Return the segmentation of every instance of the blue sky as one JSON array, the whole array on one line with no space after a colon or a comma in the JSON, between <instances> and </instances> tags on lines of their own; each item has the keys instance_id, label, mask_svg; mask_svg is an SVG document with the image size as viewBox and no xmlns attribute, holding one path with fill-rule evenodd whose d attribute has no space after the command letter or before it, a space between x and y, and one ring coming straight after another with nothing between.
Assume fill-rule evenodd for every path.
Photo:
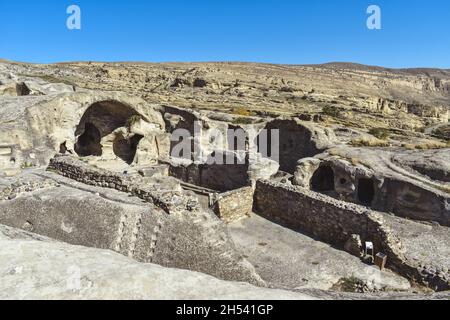
<instances>
[{"instance_id":1,"label":"blue sky","mask_svg":"<svg viewBox=\"0 0 450 320\"><path fill-rule=\"evenodd\" d=\"M243 61L300 64L309 64L339 61L353 62L390 67L433 67L450 68L450 1L446 0L284 0L163 0L40 0L6 1L0 0L0 57L11 60L43 63L66 61L145 61L154 62L177 61ZM80 5L82 15L82 29L70 31L66 27L66 8L72 4ZM382 30L370 30L366 27L367 7L371 4L380 5L382 12Z\"/></svg>"}]
</instances>

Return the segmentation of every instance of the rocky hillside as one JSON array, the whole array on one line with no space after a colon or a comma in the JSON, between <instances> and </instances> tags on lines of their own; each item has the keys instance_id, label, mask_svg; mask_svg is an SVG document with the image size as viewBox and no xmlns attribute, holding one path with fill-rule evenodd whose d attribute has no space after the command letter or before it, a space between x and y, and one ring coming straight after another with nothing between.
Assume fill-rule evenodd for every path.
<instances>
[{"instance_id":1,"label":"rocky hillside","mask_svg":"<svg viewBox=\"0 0 450 320\"><path fill-rule=\"evenodd\" d=\"M448 123L450 106L450 70L428 69L389 69L345 63L335 63L320 65L283 65L244 63L108 63L80 62L45 65L38 65L19 63L1 63L0 69L22 76L37 77L50 82L72 84L82 88L111 91L123 91L151 102L175 106L222 111L242 115L276 115L280 114L300 116L306 120L315 118L325 122L342 124L351 127L367 129L377 127L401 130L403 135L414 135L430 128L436 129L442 124Z\"/></svg>"}]
</instances>

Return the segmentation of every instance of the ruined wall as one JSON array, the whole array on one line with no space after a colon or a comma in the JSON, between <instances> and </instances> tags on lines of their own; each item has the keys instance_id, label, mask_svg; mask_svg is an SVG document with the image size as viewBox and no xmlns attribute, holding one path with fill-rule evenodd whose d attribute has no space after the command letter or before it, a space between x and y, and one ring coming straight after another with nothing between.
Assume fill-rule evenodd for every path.
<instances>
[{"instance_id":1,"label":"ruined wall","mask_svg":"<svg viewBox=\"0 0 450 320\"><path fill-rule=\"evenodd\" d=\"M185 210L194 211L200 208L196 197L181 196L181 187L178 187L179 191L163 189L159 189L157 185L150 185L144 178L140 178L135 176L131 177L118 173L116 173L90 166L81 161L72 157L58 156L50 160L48 170L55 171L66 177L89 185L114 189L120 191L129 193L140 198L149 203L155 204L169 214Z\"/></svg>"},{"instance_id":2,"label":"ruined wall","mask_svg":"<svg viewBox=\"0 0 450 320\"><path fill-rule=\"evenodd\" d=\"M394 174L387 169L384 173L380 169L374 170L365 166L355 165L346 160L334 158L328 158L324 160L316 158L307 158L298 162L293 183L333 197L337 199L365 206L378 211L393 213L397 216L420 221L434 221L444 226L450 226L450 195L427 186L419 181L414 180L400 174ZM328 174L322 174L326 167Z\"/></svg>"},{"instance_id":3,"label":"ruined wall","mask_svg":"<svg viewBox=\"0 0 450 320\"><path fill-rule=\"evenodd\" d=\"M295 119L293 120L276 119L266 125L267 134L267 138L264 136L262 140L268 139L267 144L268 149L276 148L273 150L268 150L270 155L273 156L273 153L279 152L280 170L290 173L294 173L297 165L297 161L302 158L311 157L320 153L324 150L329 143L335 139L334 133L330 130L317 126L314 127L307 123ZM274 144L272 148L272 142L274 130L277 130L279 137L279 145Z\"/></svg>"},{"instance_id":4,"label":"ruined wall","mask_svg":"<svg viewBox=\"0 0 450 320\"><path fill-rule=\"evenodd\" d=\"M253 187L245 187L225 193L219 195L219 197L215 203L213 209L217 216L225 222L229 223L233 222L250 215L252 213L253 205Z\"/></svg>"},{"instance_id":5,"label":"ruined wall","mask_svg":"<svg viewBox=\"0 0 450 320\"><path fill-rule=\"evenodd\" d=\"M159 183L156 179L151 185L136 177L131 178L92 167L75 158L62 156L52 160L49 169L63 176L84 183L74 186L62 177L48 173L61 184L59 190L52 184L25 184L16 189L20 196L9 190L0 193L4 195L0 200L0 223L13 227L20 228L72 244L113 250L142 262L159 264L168 267L186 269L206 273L227 280L249 282L258 285L265 285L253 268L236 250L223 224L211 211L202 209L198 204L197 199L176 190L176 186L169 185L171 178L166 178L169 182ZM129 193L144 200L145 202L127 200L127 194L120 195L107 193L98 187L109 188ZM39 196L35 196L36 189L51 188ZM86 191L82 195L78 189ZM97 196L93 192L100 192Z\"/></svg>"},{"instance_id":6,"label":"ruined wall","mask_svg":"<svg viewBox=\"0 0 450 320\"><path fill-rule=\"evenodd\" d=\"M170 175L185 182L221 192L224 192L240 188L250 184L248 171L249 169L249 164L226 164L222 165L216 164L201 164L193 163L186 165L172 161L170 164Z\"/></svg>"},{"instance_id":7,"label":"ruined wall","mask_svg":"<svg viewBox=\"0 0 450 320\"><path fill-rule=\"evenodd\" d=\"M343 247L352 234L359 234L363 242L369 239L367 232L368 224L367 209L335 200L327 196L315 193L308 190L286 185L259 180L256 185L254 201L254 208L255 212L266 218L293 229L305 232L326 242L330 243L339 247ZM376 247L381 248L380 243Z\"/></svg>"},{"instance_id":8,"label":"ruined wall","mask_svg":"<svg viewBox=\"0 0 450 320\"><path fill-rule=\"evenodd\" d=\"M375 253L380 252L387 254L388 258L387 267L410 279L431 287L437 290L446 290L450 289L450 284L444 275L421 268L420 262L410 261L405 258L401 242L384 223L383 214L368 209L358 205L344 202L303 188L267 181L259 180L256 185L254 200L254 212L268 219L297 231L303 232L323 241L343 249L352 236L359 236L362 242L369 241L374 243Z\"/></svg>"}]
</instances>

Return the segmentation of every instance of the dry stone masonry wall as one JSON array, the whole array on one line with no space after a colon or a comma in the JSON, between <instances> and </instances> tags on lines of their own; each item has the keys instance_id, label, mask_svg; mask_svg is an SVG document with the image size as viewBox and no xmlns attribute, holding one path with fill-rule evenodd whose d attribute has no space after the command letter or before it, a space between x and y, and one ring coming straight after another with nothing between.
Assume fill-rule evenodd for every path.
<instances>
[{"instance_id":1,"label":"dry stone masonry wall","mask_svg":"<svg viewBox=\"0 0 450 320\"><path fill-rule=\"evenodd\" d=\"M228 223L239 220L245 217L249 217L252 212L253 202L253 187L245 187L239 189L224 193L219 195L217 200L214 205L214 210L217 216L225 222Z\"/></svg>"},{"instance_id":2,"label":"dry stone masonry wall","mask_svg":"<svg viewBox=\"0 0 450 320\"><path fill-rule=\"evenodd\" d=\"M136 176L131 177L123 174L115 173L105 170L87 165L82 161L72 157L66 156L57 156L50 161L48 170L55 171L66 177L89 185L100 187L115 189L119 191L130 193L150 203L152 203L164 210L168 214L185 210L192 211L196 211L201 210L197 198L189 196L173 190L161 189L154 185L149 184L144 178L140 178Z\"/></svg>"},{"instance_id":3,"label":"dry stone masonry wall","mask_svg":"<svg viewBox=\"0 0 450 320\"><path fill-rule=\"evenodd\" d=\"M39 189L34 193L7 200L0 200L0 223L11 227L20 228L45 236L71 244L113 250L141 262L158 264L167 267L187 269L212 275L226 280L247 282L261 286L266 284L255 271L253 266L238 253L223 224L212 211L201 208L196 198L186 194L173 183L174 178L164 177L162 181L122 175L91 167L82 161L68 156L59 156L52 160L47 173L43 172L36 175L53 179L61 189L48 191ZM135 197L128 197L120 192L125 192Z\"/></svg>"},{"instance_id":4,"label":"dry stone masonry wall","mask_svg":"<svg viewBox=\"0 0 450 320\"><path fill-rule=\"evenodd\" d=\"M373 242L376 252L382 252L388 255L388 267L407 277L412 280L417 281L439 290L445 290L450 288L449 275L423 269L416 263L405 259L404 252L401 241L384 223L383 214L358 205L344 202L303 188L269 181L259 180L256 185L254 200L254 211L260 215L289 228L307 233L321 240L340 248L349 248L349 242L354 242L355 238L360 239L360 243L367 241ZM363 248L353 249L349 252L357 255Z\"/></svg>"},{"instance_id":5,"label":"dry stone masonry wall","mask_svg":"<svg viewBox=\"0 0 450 320\"><path fill-rule=\"evenodd\" d=\"M15 198L22 193L27 193L35 191L41 189L57 187L59 185L54 181L50 180L46 180L41 182L33 181L19 181L12 184L11 185L0 190L0 201L5 200L11 200Z\"/></svg>"}]
</instances>

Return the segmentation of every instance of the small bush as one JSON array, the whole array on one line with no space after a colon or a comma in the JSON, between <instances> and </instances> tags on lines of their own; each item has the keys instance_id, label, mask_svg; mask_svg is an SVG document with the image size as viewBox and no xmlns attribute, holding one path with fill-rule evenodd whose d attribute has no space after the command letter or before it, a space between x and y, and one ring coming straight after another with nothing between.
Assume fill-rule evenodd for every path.
<instances>
[{"instance_id":1,"label":"small bush","mask_svg":"<svg viewBox=\"0 0 450 320\"><path fill-rule=\"evenodd\" d=\"M357 278L352 276L353 277L345 278L341 279L335 286L335 289L337 289L343 292L356 293L361 293L363 292L364 284L361 280Z\"/></svg>"},{"instance_id":2,"label":"small bush","mask_svg":"<svg viewBox=\"0 0 450 320\"><path fill-rule=\"evenodd\" d=\"M438 128L432 133L440 138L441 138L450 142L450 125L449 125Z\"/></svg>"},{"instance_id":3,"label":"small bush","mask_svg":"<svg viewBox=\"0 0 450 320\"><path fill-rule=\"evenodd\" d=\"M239 124L243 125L248 124L252 124L254 120L250 118L240 117L233 120L234 125L235 124Z\"/></svg>"},{"instance_id":4,"label":"small bush","mask_svg":"<svg viewBox=\"0 0 450 320\"><path fill-rule=\"evenodd\" d=\"M382 140L386 140L389 139L390 135L390 133L388 129L384 128L373 128L369 130L369 134L370 134L377 138Z\"/></svg>"},{"instance_id":5,"label":"small bush","mask_svg":"<svg viewBox=\"0 0 450 320\"><path fill-rule=\"evenodd\" d=\"M34 167L34 164L29 162L26 162L22 163L21 167L22 169L26 169Z\"/></svg>"},{"instance_id":6,"label":"small bush","mask_svg":"<svg viewBox=\"0 0 450 320\"><path fill-rule=\"evenodd\" d=\"M324 114L331 117L335 117L335 118L340 116L340 109L337 107L332 105L328 105L323 108L323 114Z\"/></svg>"}]
</instances>

